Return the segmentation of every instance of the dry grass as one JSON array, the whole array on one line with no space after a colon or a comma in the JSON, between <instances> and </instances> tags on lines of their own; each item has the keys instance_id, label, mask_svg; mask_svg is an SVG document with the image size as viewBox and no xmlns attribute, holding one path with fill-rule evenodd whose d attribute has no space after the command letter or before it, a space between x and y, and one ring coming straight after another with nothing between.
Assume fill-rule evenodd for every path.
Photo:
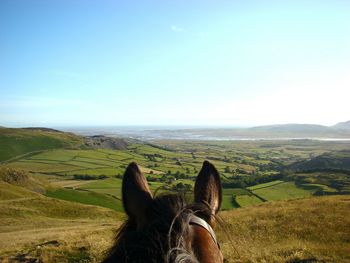
<instances>
[{"instance_id":1,"label":"dry grass","mask_svg":"<svg viewBox=\"0 0 350 263\"><path fill-rule=\"evenodd\" d=\"M90 262L96 262L100 260L103 255L102 251L108 248L112 241L113 233L118 224L123 220L124 216L109 209L52 199L30 191L18 186L12 185L2 182L0 185L0 192L7 190L11 190L0 202L0 262L31 262L30 259L39 259L43 262L78 262L81 260L87 260ZM17 196L11 193L17 193Z\"/></svg>"},{"instance_id":2,"label":"dry grass","mask_svg":"<svg viewBox=\"0 0 350 263\"><path fill-rule=\"evenodd\" d=\"M224 227L218 227L217 232L225 258L225 262L308 262L350 262L350 196L331 196L298 200L267 203L253 207L236 209L232 211L221 212L219 216L224 220ZM90 210L77 215L71 212L73 207L63 210L43 212L33 217L12 218L10 225L6 226L6 218L2 218L0 230L0 262L7 262L15 257L25 259L36 258L46 262L99 262L108 248L112 245L114 232L123 219L120 215L111 211L91 206L85 206L78 204L74 204L79 211L86 209ZM67 211L65 217L58 218L59 214ZM43 210L44 206L35 205L36 209ZM91 217L86 214L96 213ZM24 202L26 206L30 206L28 202Z\"/></svg>"},{"instance_id":3,"label":"dry grass","mask_svg":"<svg viewBox=\"0 0 350 263\"><path fill-rule=\"evenodd\" d=\"M254 207L242 209L238 209L228 212L223 212L219 215L225 223L223 228L217 232L222 242L222 249L227 262L350 262L350 196L332 196L290 201L284 201L264 204Z\"/></svg>"},{"instance_id":4,"label":"dry grass","mask_svg":"<svg viewBox=\"0 0 350 263\"><path fill-rule=\"evenodd\" d=\"M18 262L21 257L27 260L34 258L42 260L42 262L77 262L85 259L89 262L97 262L101 260L106 249L110 246L114 233L116 225L113 221L92 222L75 220L71 221L59 221L51 220L49 227L37 227L33 229L6 232L0 234L0 242L2 262L12 262L17 258Z\"/></svg>"}]
</instances>

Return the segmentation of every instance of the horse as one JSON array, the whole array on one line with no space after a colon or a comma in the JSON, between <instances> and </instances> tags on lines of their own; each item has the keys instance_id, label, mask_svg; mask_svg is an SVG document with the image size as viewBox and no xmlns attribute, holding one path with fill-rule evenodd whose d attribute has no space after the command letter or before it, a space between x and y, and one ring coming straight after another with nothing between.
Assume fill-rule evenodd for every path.
<instances>
[{"instance_id":1,"label":"horse","mask_svg":"<svg viewBox=\"0 0 350 263\"><path fill-rule=\"evenodd\" d=\"M223 263L223 256L213 229L217 222L216 215L220 208L222 200L222 191L220 177L216 168L209 161L204 161L195 183L194 190L194 201L188 204L184 194L174 194L168 193L153 197L146 179L135 162L129 164L124 174L122 184L122 203L128 218L117 232L115 243L104 258L103 263L122 262L142 263L146 262L153 263L193 263L197 262L204 263Z\"/></svg>"}]
</instances>

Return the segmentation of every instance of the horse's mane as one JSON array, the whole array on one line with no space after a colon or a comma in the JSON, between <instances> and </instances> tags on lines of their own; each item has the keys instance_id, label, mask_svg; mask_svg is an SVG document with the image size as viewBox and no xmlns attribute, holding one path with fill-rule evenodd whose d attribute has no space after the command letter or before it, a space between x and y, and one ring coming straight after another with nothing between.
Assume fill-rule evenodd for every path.
<instances>
[{"instance_id":1,"label":"horse's mane","mask_svg":"<svg viewBox=\"0 0 350 263\"><path fill-rule=\"evenodd\" d=\"M212 215L208 206L203 203L187 205L184 194L165 194L154 198L148 208L146 209L145 214L148 224L140 229L138 229L135 220L129 219L121 226L117 232L116 240L115 244L108 253L103 263L114 262L147 262L154 263L164 262L168 263L179 262L198 262L192 251L188 251L185 241L189 238L189 224L190 216L194 214L208 221Z\"/></svg>"}]
</instances>

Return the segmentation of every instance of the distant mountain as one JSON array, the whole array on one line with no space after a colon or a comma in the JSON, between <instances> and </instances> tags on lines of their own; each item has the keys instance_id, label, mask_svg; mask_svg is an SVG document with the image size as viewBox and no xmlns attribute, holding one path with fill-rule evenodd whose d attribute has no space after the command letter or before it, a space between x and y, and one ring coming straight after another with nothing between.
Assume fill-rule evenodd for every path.
<instances>
[{"instance_id":1,"label":"distant mountain","mask_svg":"<svg viewBox=\"0 0 350 263\"><path fill-rule=\"evenodd\" d=\"M311 124L281 124L279 125L275 125L259 126L251 128L249 129L251 130L262 131L281 132L321 132L328 131L329 127L321 125Z\"/></svg>"},{"instance_id":2,"label":"distant mountain","mask_svg":"<svg viewBox=\"0 0 350 263\"><path fill-rule=\"evenodd\" d=\"M162 139L172 138L199 139L207 140L214 139L226 139L230 140L241 139L350 139L350 129L339 128L313 124L279 124L275 125L260 126L249 128L209 128L173 130L153 131L152 134L153 138L158 136Z\"/></svg>"},{"instance_id":3,"label":"distant mountain","mask_svg":"<svg viewBox=\"0 0 350 263\"><path fill-rule=\"evenodd\" d=\"M345 122L340 122L333 126L332 127L332 128L341 129L350 129L350 120Z\"/></svg>"},{"instance_id":4,"label":"distant mountain","mask_svg":"<svg viewBox=\"0 0 350 263\"><path fill-rule=\"evenodd\" d=\"M246 132L251 133L257 136L260 135L265 135L268 137L272 137L281 138L281 137L298 138L350 138L350 121L346 122L339 123L333 126L328 126L313 124L285 124L275 125L259 126L246 129Z\"/></svg>"}]
</instances>

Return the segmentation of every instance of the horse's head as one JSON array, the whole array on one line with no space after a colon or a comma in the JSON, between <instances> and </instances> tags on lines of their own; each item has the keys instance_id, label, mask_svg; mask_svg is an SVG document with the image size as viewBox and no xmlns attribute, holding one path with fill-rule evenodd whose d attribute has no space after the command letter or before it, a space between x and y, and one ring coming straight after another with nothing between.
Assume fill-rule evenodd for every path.
<instances>
[{"instance_id":1,"label":"horse's head","mask_svg":"<svg viewBox=\"0 0 350 263\"><path fill-rule=\"evenodd\" d=\"M194 202L187 205L183 194L171 194L163 195L153 198L146 179L141 172L136 163L131 163L126 170L123 178L122 191L123 206L129 218L119 231L116 242L105 262L194 262L209 263L223 262L223 258L213 229L216 221L215 215L220 209L222 194L220 178L216 168L206 160L195 182L194 193Z\"/></svg>"}]
</instances>

